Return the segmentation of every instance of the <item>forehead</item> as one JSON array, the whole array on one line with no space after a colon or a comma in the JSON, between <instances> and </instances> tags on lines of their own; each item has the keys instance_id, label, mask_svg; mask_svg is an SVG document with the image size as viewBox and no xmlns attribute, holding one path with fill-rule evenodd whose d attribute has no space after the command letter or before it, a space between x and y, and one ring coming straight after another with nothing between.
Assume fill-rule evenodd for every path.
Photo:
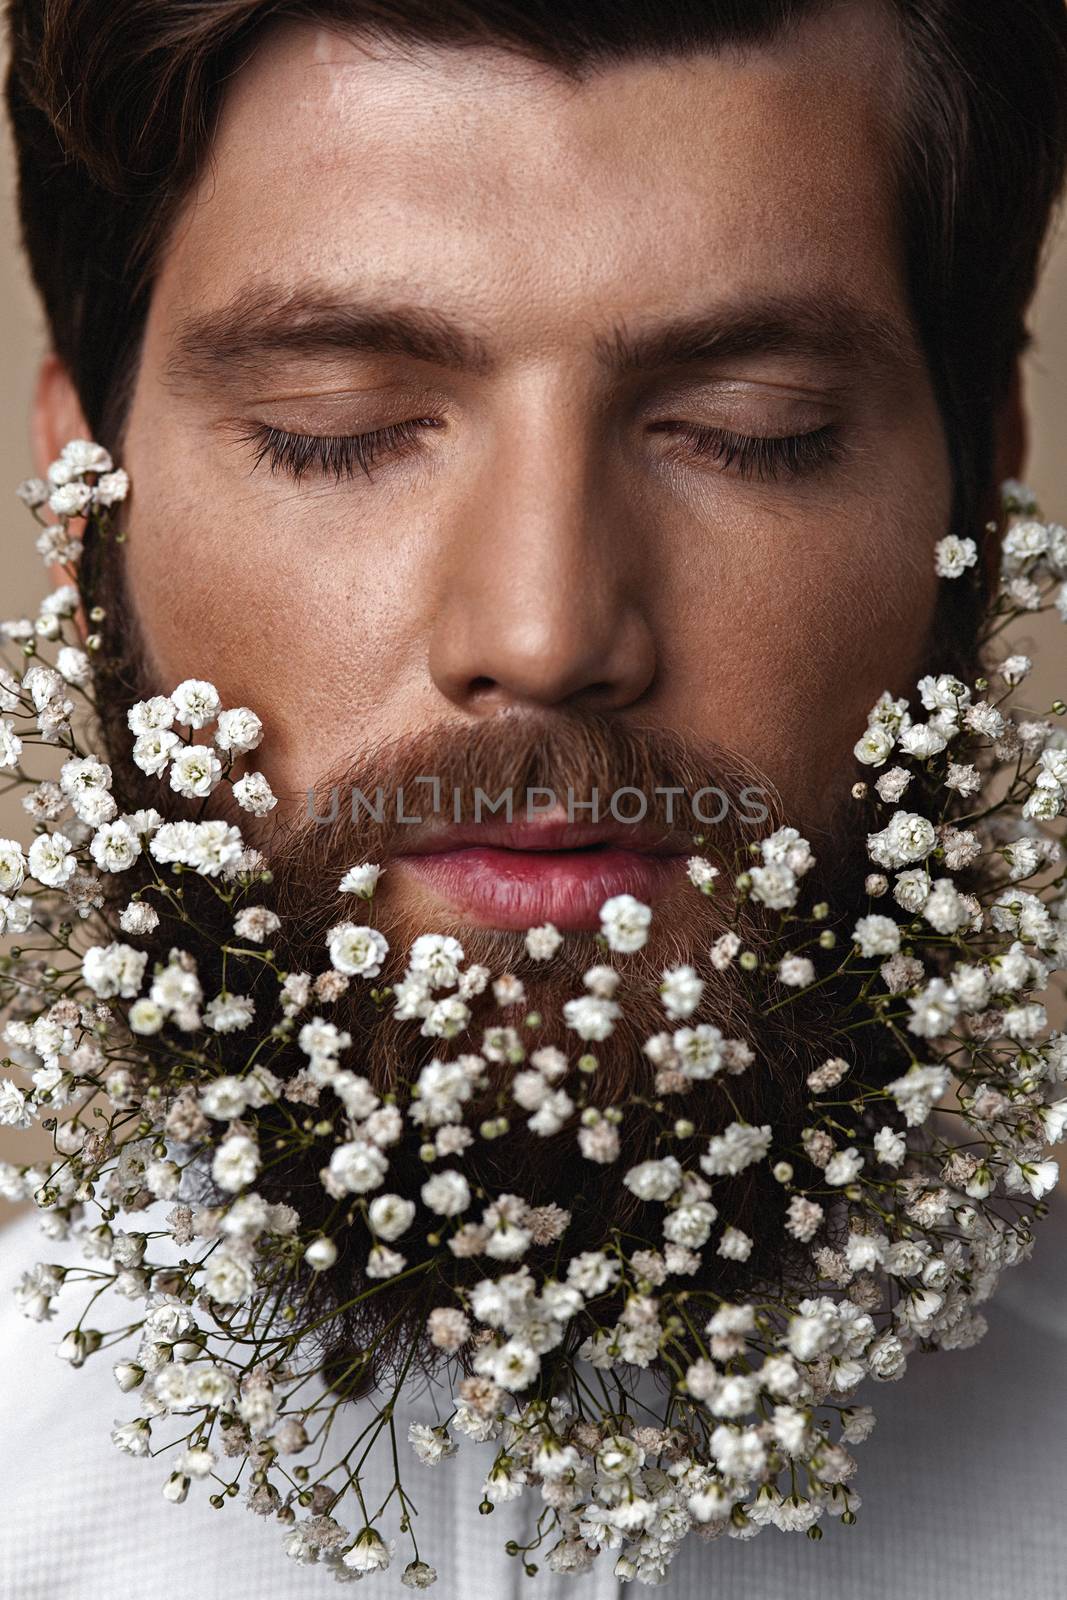
<instances>
[{"instance_id":1,"label":"forehead","mask_svg":"<svg viewBox=\"0 0 1067 1600\"><path fill-rule=\"evenodd\" d=\"M392 45L302 24L283 24L266 33L227 91L210 162L172 230L161 264L150 324L219 304L258 282L331 285L447 304L479 320L487 330L535 348L598 320L598 309L618 316L671 313L743 290L770 298L796 291L847 291L876 310L901 311L903 294L892 179L892 102L900 75L899 49L880 5L857 0L764 48L616 62L571 78L501 50Z\"/></svg>"}]
</instances>

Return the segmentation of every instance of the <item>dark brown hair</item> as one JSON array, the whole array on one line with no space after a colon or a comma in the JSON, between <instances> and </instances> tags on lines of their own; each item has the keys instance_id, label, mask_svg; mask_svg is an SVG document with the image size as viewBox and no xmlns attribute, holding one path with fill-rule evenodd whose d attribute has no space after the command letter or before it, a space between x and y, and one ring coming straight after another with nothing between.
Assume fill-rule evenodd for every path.
<instances>
[{"instance_id":1,"label":"dark brown hair","mask_svg":"<svg viewBox=\"0 0 1067 1600\"><path fill-rule=\"evenodd\" d=\"M256 32L274 18L316 20L406 41L503 46L573 74L628 56L756 46L825 7L826 0L534 0L9 0L11 62L7 90L19 161L19 201L24 242L50 324L54 347L74 378L90 427L106 444L117 445L151 291L153 267L170 219L205 160L221 94ZM899 181L912 304L945 420L957 485L956 521L972 531L990 510L996 420L1026 338L1025 320L1067 154L1067 14L1063 0L881 0L895 16L909 91L909 122L900 142Z\"/></svg>"}]
</instances>

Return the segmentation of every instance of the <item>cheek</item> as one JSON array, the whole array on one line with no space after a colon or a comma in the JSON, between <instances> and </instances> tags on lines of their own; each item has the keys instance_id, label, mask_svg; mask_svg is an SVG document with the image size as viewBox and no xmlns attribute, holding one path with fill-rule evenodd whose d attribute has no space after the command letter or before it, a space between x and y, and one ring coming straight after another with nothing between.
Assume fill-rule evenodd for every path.
<instances>
[{"instance_id":1,"label":"cheek","mask_svg":"<svg viewBox=\"0 0 1067 1600\"><path fill-rule=\"evenodd\" d=\"M778 787L789 809L815 826L854 778L852 748L866 723L867 712L883 689L909 695L928 664L938 591L933 551L948 522L948 498L938 481L926 496L910 497L906 509L874 494L866 503L846 496L807 515L754 506L702 549L698 540L677 597L678 624L664 679L671 705L669 718L752 759Z\"/></svg>"},{"instance_id":2,"label":"cheek","mask_svg":"<svg viewBox=\"0 0 1067 1600\"><path fill-rule=\"evenodd\" d=\"M141 492L125 550L129 590L147 648L152 687L165 692L187 676L205 677L217 685L225 705L248 704L263 717L268 733L261 766L279 794L298 792L353 747L395 731L404 724L400 700L410 679L420 604L410 555L393 548L388 559L329 509L330 496L321 496L322 515L309 512L307 495L294 496L289 508L249 483L246 474L181 469L164 455L139 456L132 436L126 452Z\"/></svg>"}]
</instances>

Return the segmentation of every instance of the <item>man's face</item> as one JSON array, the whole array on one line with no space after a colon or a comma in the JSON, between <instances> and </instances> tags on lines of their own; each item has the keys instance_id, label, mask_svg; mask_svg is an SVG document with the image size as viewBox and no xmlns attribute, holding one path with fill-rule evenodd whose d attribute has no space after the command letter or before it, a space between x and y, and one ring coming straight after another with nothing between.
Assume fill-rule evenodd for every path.
<instances>
[{"instance_id":1,"label":"man's face","mask_svg":"<svg viewBox=\"0 0 1067 1600\"><path fill-rule=\"evenodd\" d=\"M294 24L268 35L229 88L210 163L167 240L155 288L123 456L135 483L126 571L158 689L192 675L215 681L226 704L251 704L268 725L262 767L290 814L327 770L377 744L519 715L539 724L586 711L730 750L768 775L815 842L851 772L851 747L881 689L907 690L926 658L936 598L932 548L949 524L951 484L941 424L907 304L891 152L900 53L878 8L857 3L770 49L611 65L576 82L501 52L393 48ZM442 902L463 919L463 900L408 865L392 872L388 892L430 918Z\"/></svg>"}]
</instances>

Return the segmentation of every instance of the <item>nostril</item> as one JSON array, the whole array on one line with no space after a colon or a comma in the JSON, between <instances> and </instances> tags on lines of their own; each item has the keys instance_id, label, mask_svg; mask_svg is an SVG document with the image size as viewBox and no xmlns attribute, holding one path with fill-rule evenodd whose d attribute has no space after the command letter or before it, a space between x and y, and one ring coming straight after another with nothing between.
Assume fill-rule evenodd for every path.
<instances>
[{"instance_id":1,"label":"nostril","mask_svg":"<svg viewBox=\"0 0 1067 1600\"><path fill-rule=\"evenodd\" d=\"M496 681L490 677L486 676L478 676L470 680L469 687L471 693L483 693L496 688Z\"/></svg>"}]
</instances>

